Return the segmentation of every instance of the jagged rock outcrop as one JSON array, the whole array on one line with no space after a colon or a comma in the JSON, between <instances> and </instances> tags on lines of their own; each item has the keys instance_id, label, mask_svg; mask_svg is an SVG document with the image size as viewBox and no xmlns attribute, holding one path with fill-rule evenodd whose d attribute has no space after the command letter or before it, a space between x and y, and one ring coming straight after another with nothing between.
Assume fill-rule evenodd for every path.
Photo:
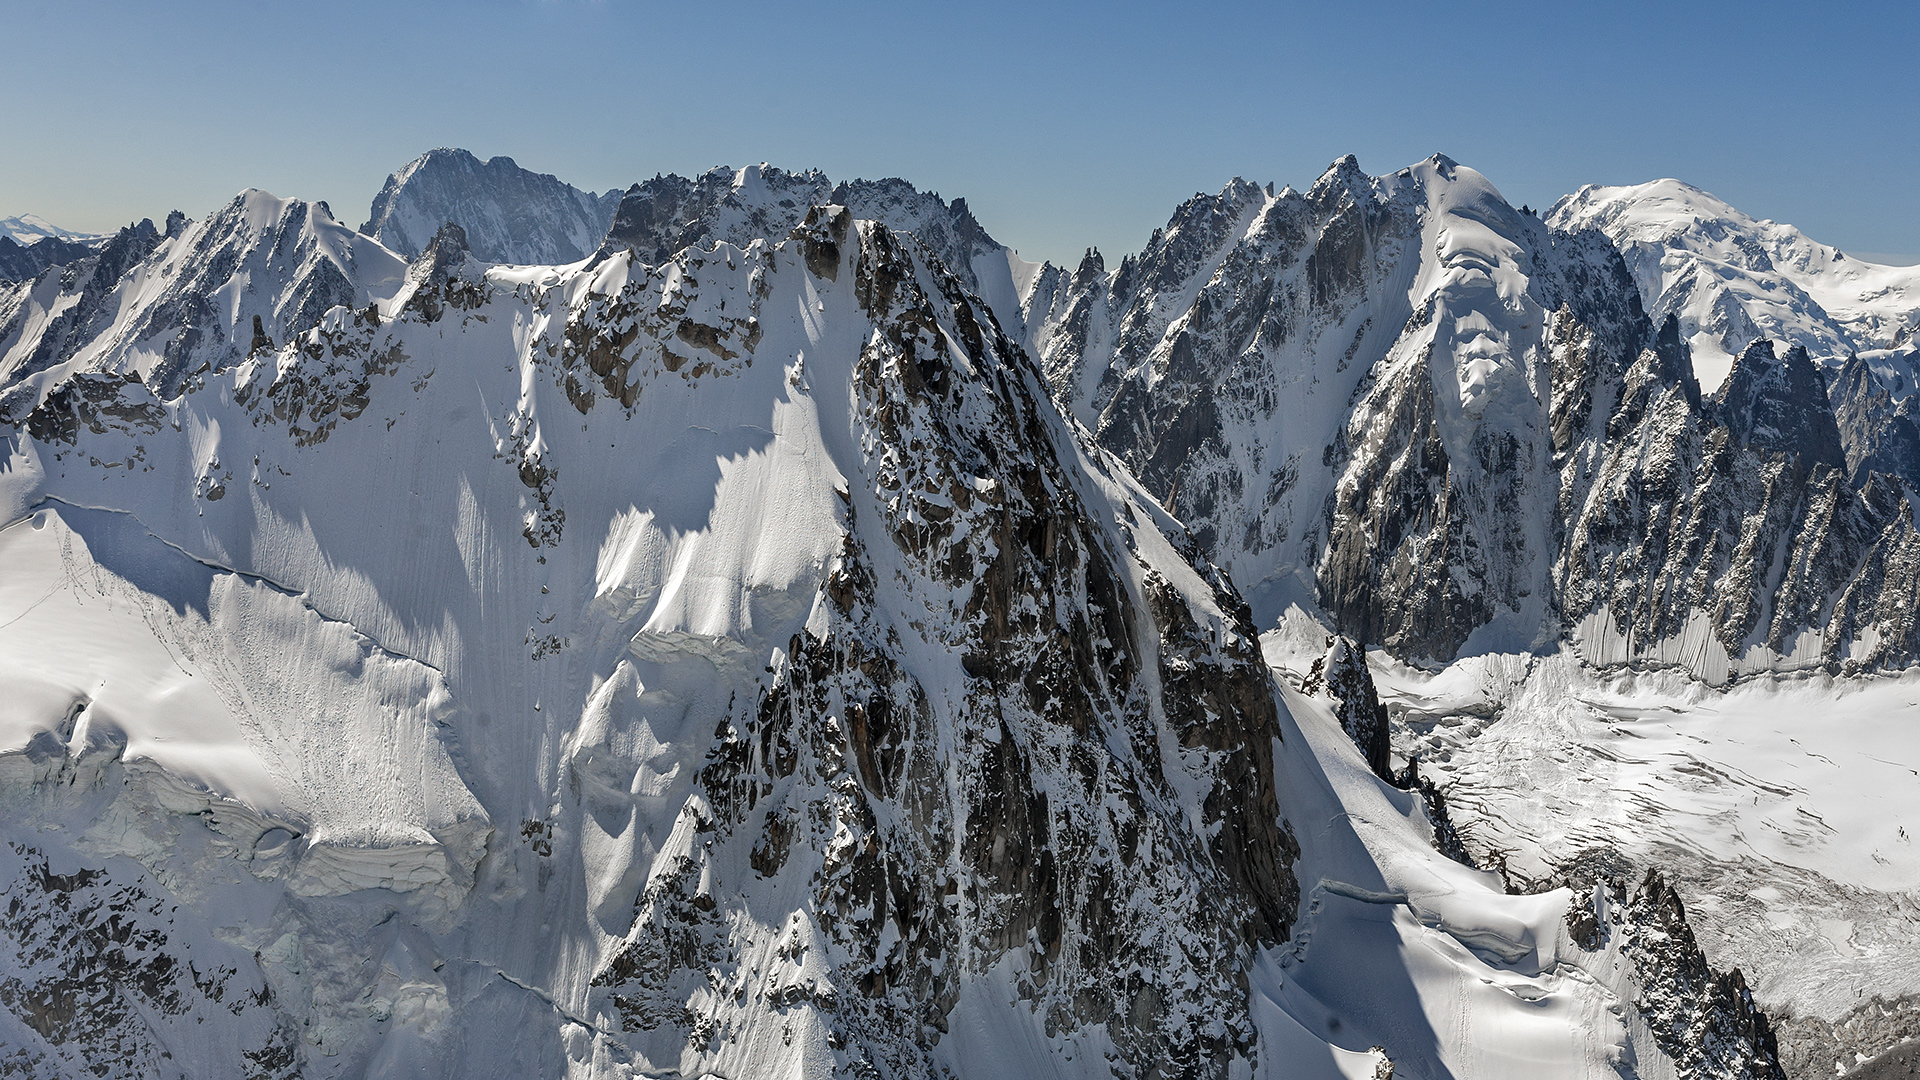
<instances>
[{"instance_id":1,"label":"jagged rock outcrop","mask_svg":"<svg viewBox=\"0 0 1920 1080\"><path fill-rule=\"evenodd\" d=\"M1713 971L1698 945L1681 901L1657 871L1649 869L1636 889L1615 878L1580 880L1578 870L1569 878L1585 896L1568 910L1566 923L1576 945L1589 953L1615 951L1625 960L1623 975L1642 1022L1684 1080L1786 1080L1772 1023L1754 1002L1740 970Z\"/></svg>"},{"instance_id":2,"label":"jagged rock outcrop","mask_svg":"<svg viewBox=\"0 0 1920 1080\"><path fill-rule=\"evenodd\" d=\"M756 238L775 241L789 234L815 204L845 205L857 218L877 221L920 242L968 291L980 296L1012 339L1023 344L1025 332L1015 274L1032 268L988 235L961 198L949 203L898 178L834 182L817 169L796 173L763 164L736 170L721 165L693 179L667 173L631 187L622 198L606 241L607 251L629 250L641 260L660 265L685 248L722 242L744 247Z\"/></svg>"},{"instance_id":3,"label":"jagged rock outcrop","mask_svg":"<svg viewBox=\"0 0 1920 1080\"><path fill-rule=\"evenodd\" d=\"M1035 335L1057 400L1127 462L1247 590L1262 622L1295 603L1325 608L1343 631L1416 659L1448 660L1472 641L1525 648L1552 637L1549 575L1556 543L1553 431L1582 419L1551 412L1551 366L1558 351L1622 349L1622 321L1641 318L1616 254L1591 238L1556 238L1536 219L1509 207L1479 174L1439 157L1387 177L1370 178L1348 157L1303 193L1266 189L1241 181L1184 205L1141 253L1108 272L1091 255L1071 279L1045 276L1032 293L1029 320L1045 318Z\"/></svg>"},{"instance_id":4,"label":"jagged rock outcrop","mask_svg":"<svg viewBox=\"0 0 1920 1080\"><path fill-rule=\"evenodd\" d=\"M1315 661L1302 689L1306 693L1326 693L1338 703L1335 714L1343 729L1351 737L1375 775L1392 783L1396 778L1391 765L1390 725L1387 712L1379 699L1363 648L1345 636L1335 636L1329 641L1327 654Z\"/></svg>"},{"instance_id":5,"label":"jagged rock outcrop","mask_svg":"<svg viewBox=\"0 0 1920 1080\"><path fill-rule=\"evenodd\" d=\"M1918 654L1909 616L1916 534L1899 481L1870 474L1853 485L1820 373L1798 347L1779 359L1765 339L1747 347L1720 393L1700 403L1690 382L1676 381L1675 335L1670 320L1659 347L1644 352L1628 371L1587 498L1570 530L1558 586L1568 619L1584 619L1583 646L1602 663L1638 658L1684 663L1717 682L1740 670L1792 664L1895 666Z\"/></svg>"},{"instance_id":6,"label":"jagged rock outcrop","mask_svg":"<svg viewBox=\"0 0 1920 1080\"><path fill-rule=\"evenodd\" d=\"M1185 204L1141 252L1111 270L1092 252L1071 276L1053 267L1036 277L1028 312L1056 401L1127 462L1245 589L1263 626L1294 604L1326 613L1338 630L1417 663L1444 663L1470 651L1534 651L1573 636L1594 660L1681 663L1718 682L1741 671L1816 664L1833 668L1899 666L1918 655L1909 617L1913 527L1904 507L1903 438L1887 365L1859 358L1835 387L1805 348L1749 339L1722 387L1703 398L1679 314L1648 317L1632 265L1602 231L1560 232L1509 206L1478 174L1439 157L1387 177L1368 177L1351 158L1338 163L1305 194L1239 182Z\"/></svg>"},{"instance_id":7,"label":"jagged rock outcrop","mask_svg":"<svg viewBox=\"0 0 1920 1080\"><path fill-rule=\"evenodd\" d=\"M572 187L551 175L532 172L501 155L482 161L464 149L440 148L427 152L390 175L372 203L368 220L359 230L409 260L421 254L441 227L449 222L463 228L474 256L483 262L550 265L576 262L593 253L606 235L621 194L615 189L599 195Z\"/></svg>"},{"instance_id":8,"label":"jagged rock outcrop","mask_svg":"<svg viewBox=\"0 0 1920 1080\"><path fill-rule=\"evenodd\" d=\"M1863 1080L1881 1080L1902 1075L1920 1045L1920 999L1910 994L1889 998L1878 993L1832 1022L1816 1016L1791 1016L1774 1022L1786 1075L1794 1080L1808 1080L1843 1075ZM1907 1062L1897 1061L1900 1050L1906 1051Z\"/></svg>"},{"instance_id":9,"label":"jagged rock outcrop","mask_svg":"<svg viewBox=\"0 0 1920 1080\"><path fill-rule=\"evenodd\" d=\"M215 939L206 926L169 897L169 890L119 866L55 870L55 863L72 861L71 851L55 855L15 840L0 848L7 928L0 936L0 1073L20 1077L113 1076L152 1078L180 1076L183 1062L224 1062L231 1075L254 1080L297 1077L294 1028L274 1005L274 996L254 957Z\"/></svg>"},{"instance_id":10,"label":"jagged rock outcrop","mask_svg":"<svg viewBox=\"0 0 1920 1080\"><path fill-rule=\"evenodd\" d=\"M149 219L123 229L103 245L98 255L42 275L11 290L0 290L0 402L11 402L15 395L9 392L22 381L66 359L88 345L114 315L109 304L127 274L144 260L164 238ZM181 219L169 218L170 230Z\"/></svg>"},{"instance_id":11,"label":"jagged rock outcrop","mask_svg":"<svg viewBox=\"0 0 1920 1080\"><path fill-rule=\"evenodd\" d=\"M1920 490L1920 422L1915 419L1920 403L1902 372L1920 368L1920 361L1911 350L1893 355L1897 363L1881 364L1882 357L1871 353L1872 361L1854 353L1828 380L1829 397L1851 475L1860 479L1875 471L1900 478L1910 490Z\"/></svg>"}]
</instances>

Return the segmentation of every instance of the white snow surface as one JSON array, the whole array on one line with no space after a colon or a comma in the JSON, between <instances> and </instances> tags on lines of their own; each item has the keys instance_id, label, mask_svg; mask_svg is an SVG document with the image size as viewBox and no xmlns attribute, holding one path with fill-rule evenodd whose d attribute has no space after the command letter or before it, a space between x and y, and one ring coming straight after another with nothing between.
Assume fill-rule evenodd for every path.
<instances>
[{"instance_id":1,"label":"white snow surface","mask_svg":"<svg viewBox=\"0 0 1920 1080\"><path fill-rule=\"evenodd\" d=\"M1586 186L1556 202L1546 220L1560 229L1598 228L1618 245L1637 281L1646 307L1657 323L1670 313L1679 316L1703 392L1718 389L1745 345L1760 337L1806 346L1811 356L1835 368L1852 352L1900 347L1920 335L1920 267L1875 265L1813 240L1790 225L1755 219L1701 189L1670 178L1632 186Z\"/></svg>"},{"instance_id":2,"label":"white snow surface","mask_svg":"<svg viewBox=\"0 0 1920 1080\"><path fill-rule=\"evenodd\" d=\"M1762 1006L1835 1018L1867 996L1920 992L1920 974L1910 961L1920 950L1920 854L1920 805L1920 672L1878 677L1758 674L1715 688L1676 668L1595 670L1570 650L1544 657L1491 654L1464 659L1436 673L1418 672L1375 652L1370 658L1381 695L1395 717L1397 751L1419 753L1423 773L1443 783L1455 821L1476 852L1503 851L1512 870L1536 878L1580 852L1612 848L1637 865L1656 865L1681 892L1702 947L1716 968L1741 967Z\"/></svg>"}]
</instances>

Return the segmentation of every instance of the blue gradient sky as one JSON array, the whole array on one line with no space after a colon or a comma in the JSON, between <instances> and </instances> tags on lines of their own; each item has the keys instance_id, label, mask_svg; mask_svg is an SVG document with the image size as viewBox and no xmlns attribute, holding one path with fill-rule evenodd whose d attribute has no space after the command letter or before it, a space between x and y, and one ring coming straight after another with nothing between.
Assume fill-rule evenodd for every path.
<instances>
[{"instance_id":1,"label":"blue gradient sky","mask_svg":"<svg viewBox=\"0 0 1920 1080\"><path fill-rule=\"evenodd\" d=\"M385 175L428 147L455 144L602 190L656 174L763 160L840 177L898 175L969 202L989 230L1030 257L1075 258L1084 246L1134 251L1180 200L1237 176L1305 187L1333 158L1352 151L1370 172L1387 172L1439 150L1486 173L1513 202L1542 206L1584 182L1632 183L1670 174L1706 188L1753 215L1786 221L1857 254L1920 262L1920 102L1913 69L1920 4L1618 3L1574 7L1539 3L1083 4L484 2L130 3L0 0L9 54L0 68L0 217L31 212L72 229L104 230L177 207L199 217L245 186L325 201L356 226Z\"/></svg>"}]
</instances>

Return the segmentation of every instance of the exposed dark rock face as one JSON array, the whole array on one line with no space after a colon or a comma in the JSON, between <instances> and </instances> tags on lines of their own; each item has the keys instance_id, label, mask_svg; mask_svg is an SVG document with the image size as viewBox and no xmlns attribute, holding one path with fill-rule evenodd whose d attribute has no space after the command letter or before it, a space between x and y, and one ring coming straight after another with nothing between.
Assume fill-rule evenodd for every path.
<instances>
[{"instance_id":1,"label":"exposed dark rock face","mask_svg":"<svg viewBox=\"0 0 1920 1080\"><path fill-rule=\"evenodd\" d=\"M1557 232L1508 206L1476 175L1439 158L1388 177L1368 178L1351 159L1336 163L1305 195L1238 182L1184 204L1143 250L1110 272L1092 252L1073 275L1049 267L1028 297L1028 319L1056 400L1123 459L1246 590L1263 625L1294 603L1319 607L1341 632L1416 663L1443 664L1468 651L1534 651L1574 635L1594 661L1681 663L1717 682L1747 670L1818 664L1835 670L1900 666L1920 655L1910 611L1919 552L1904 493L1920 437L1885 387L1890 376L1857 357L1832 387L1804 349L1748 339L1730 378L1712 398L1703 398L1677 318L1648 319L1627 261L1600 231Z\"/></svg>"},{"instance_id":2,"label":"exposed dark rock face","mask_svg":"<svg viewBox=\"0 0 1920 1080\"><path fill-rule=\"evenodd\" d=\"M359 230L410 259L424 252L442 225L457 224L469 238L474 256L484 262L545 265L577 262L591 254L606 234L620 195L616 189L599 195L572 187L552 176L523 169L510 158L499 155L483 162L464 149L440 148L424 154L390 176L372 202L368 220Z\"/></svg>"},{"instance_id":3,"label":"exposed dark rock face","mask_svg":"<svg viewBox=\"0 0 1920 1080\"><path fill-rule=\"evenodd\" d=\"M1785 1074L1793 1080L1814 1080L1843 1075L1861 1080L1882 1080L1911 1074L1916 1050L1920 1048L1920 998L1908 995L1889 1000L1877 994L1837 1020L1829 1021L1816 1017L1789 1017L1775 1022Z\"/></svg>"},{"instance_id":4,"label":"exposed dark rock face","mask_svg":"<svg viewBox=\"0 0 1920 1080\"><path fill-rule=\"evenodd\" d=\"M776 243L798 227L814 205L843 205L857 218L882 222L896 233L915 238L969 291L981 296L1003 328L1018 342L1023 335L1020 312L1007 271L1006 249L985 232L961 198L950 203L899 178L834 182L817 170L794 173L764 164L737 170L719 166L691 179L668 173L631 187L621 199L603 250L627 250L646 263L661 265L683 250L725 242L743 248L757 238Z\"/></svg>"},{"instance_id":5,"label":"exposed dark rock face","mask_svg":"<svg viewBox=\"0 0 1920 1080\"><path fill-rule=\"evenodd\" d=\"M1660 1045L1688 1077L1728 1077L1743 1080L1785 1080L1769 1019L1756 1007L1739 969L1724 973L1712 972L1698 946L1678 896L1651 870L1627 905L1624 922L1643 991L1637 1006L1653 1030Z\"/></svg>"},{"instance_id":6,"label":"exposed dark rock face","mask_svg":"<svg viewBox=\"0 0 1920 1080\"><path fill-rule=\"evenodd\" d=\"M1390 782L1395 779L1390 762L1390 731L1388 715L1380 701L1367 663L1364 649L1348 638L1337 636L1330 640L1327 654L1314 662L1302 692L1310 694L1324 692L1337 700L1336 717L1376 775Z\"/></svg>"},{"instance_id":7,"label":"exposed dark rock face","mask_svg":"<svg viewBox=\"0 0 1920 1080\"><path fill-rule=\"evenodd\" d=\"M1898 1080L1909 1077L1920 1076L1920 1043L1905 1043L1859 1065L1845 1074L1851 1080Z\"/></svg>"},{"instance_id":8,"label":"exposed dark rock face","mask_svg":"<svg viewBox=\"0 0 1920 1080\"><path fill-rule=\"evenodd\" d=\"M46 852L9 842L5 849L4 930L0 936L8 973L0 979L0 1071L11 1076L102 1076L164 1079L181 1075L173 1055L225 1059L235 1076L255 1080L297 1077L293 1045L298 1037L281 1022L257 959L209 940L186 912L152 881L96 868L58 872Z\"/></svg>"},{"instance_id":9,"label":"exposed dark rock face","mask_svg":"<svg viewBox=\"0 0 1920 1080\"><path fill-rule=\"evenodd\" d=\"M1887 390L1885 378L1876 374L1869 363L1856 354L1849 357L1829 384L1830 399L1851 475L1861 480L1874 471L1899 477L1910 490L1920 490L1920 421L1915 420L1920 401L1905 385L1898 401ZM1901 367L1920 365L1920 354L1909 352L1901 356Z\"/></svg>"},{"instance_id":10,"label":"exposed dark rock face","mask_svg":"<svg viewBox=\"0 0 1920 1080\"><path fill-rule=\"evenodd\" d=\"M1811 464L1821 464L1844 471L1848 464L1831 407L1825 378L1801 346L1790 347L1783 358L1777 357L1773 342L1759 338L1741 353L1726 383L1712 401L1737 449L1754 449L1794 455Z\"/></svg>"},{"instance_id":11,"label":"exposed dark rock face","mask_svg":"<svg viewBox=\"0 0 1920 1080\"><path fill-rule=\"evenodd\" d=\"M1103 1025L1132 1076L1223 1076L1234 1059L1256 1053L1245 1000L1250 949L1286 939L1299 894L1288 868L1296 852L1273 786L1274 700L1244 607L1221 577L1207 585L1211 616L1134 551L1131 529L1097 525L1087 487L1062 463L1075 453L1023 356L947 273L926 271L885 227L851 230L847 211L814 212L794 236L809 266L837 263L875 327L854 370L875 500L850 498L848 539L822 591L825 619L795 638L757 707L719 740L700 781L712 808L696 822L710 850L641 896L628 943L593 980L622 1023L636 1030L668 1025L692 1042L728 1038L731 1028L669 1009L712 966L724 990L818 1012L854 1069L917 1070L967 981L1017 957L1017 988L1057 1030ZM700 887L737 847L759 875L810 880L810 911L833 966L833 991L752 982L720 930L729 897ZM959 699L931 687L932 672L906 662L885 594L902 587L928 591L913 633L951 658ZM1177 812L1160 738L1209 777L1201 836ZM1147 871L1149 859L1178 871Z\"/></svg>"},{"instance_id":12,"label":"exposed dark rock face","mask_svg":"<svg viewBox=\"0 0 1920 1080\"><path fill-rule=\"evenodd\" d=\"M1630 890L1619 877L1588 877L1594 869L1619 869L1618 860L1589 852L1565 878L1577 897L1565 920L1576 945L1590 953L1616 947L1631 967L1628 976L1636 1007L1661 1050L1671 1058L1684 1080L1786 1080L1772 1022L1755 1004L1740 971L1714 972L1699 948L1681 902L1657 871L1649 870L1638 887Z\"/></svg>"},{"instance_id":13,"label":"exposed dark rock face","mask_svg":"<svg viewBox=\"0 0 1920 1080\"><path fill-rule=\"evenodd\" d=\"M0 282L19 282L33 279L49 268L69 265L94 255L98 245L48 237L32 243L23 245L9 236L0 236Z\"/></svg>"},{"instance_id":14,"label":"exposed dark rock face","mask_svg":"<svg viewBox=\"0 0 1920 1080\"><path fill-rule=\"evenodd\" d=\"M1557 580L1561 607L1569 622L1603 610L1613 638L1594 646L1603 661L1665 653L1721 680L1754 647L1837 667L1896 665L1917 654L1911 618L1902 611L1911 596L1915 533L1899 481L1870 474L1853 486L1820 376L1799 350L1778 361L1765 341L1750 346L1720 394L1700 404L1689 381L1676 379L1671 320L1654 348L1644 351L1623 376L1620 403L1607 423L1605 448L1594 456L1591 486L1571 526Z\"/></svg>"},{"instance_id":15,"label":"exposed dark rock face","mask_svg":"<svg viewBox=\"0 0 1920 1080\"><path fill-rule=\"evenodd\" d=\"M528 540L477 549L532 581L574 570L583 615L551 602L511 674L595 694L642 661L648 682L707 679L720 690L674 767L678 792L652 842L672 848L583 915L579 881L605 872L580 838L599 821L596 797L652 813L617 740L583 751L554 689L528 702L537 754L502 734L507 720L449 710L486 781L513 792L479 869L467 868L412 978L439 988L460 1038L494 1022L471 991L527 1029L538 1070L559 1071L561 1040L621 1065L696 1060L795 1026L821 1034L822 1068L846 1076L934 1074L955 1015L1009 1017L1051 1037L1091 1031L1118 1073L1139 1077L1233 1076L1269 1050L1257 1037L1249 979L1260 949L1288 939L1297 912L1296 843L1276 777L1281 715L1246 604L1183 533L1053 410L1037 369L977 297L916 242L834 206L813 209L780 245L683 252L666 265L535 286L476 269L459 226L448 226L412 265L387 311L342 307L165 403L135 377L70 374L29 415L35 453L86 455L133 444L178 462L179 441L219 420L230 441L198 469L180 521L246 512L226 491L248 451L283 452L293 468L255 473L260 489L297 501L303 476L357 469L342 498L378 500L384 489L358 477L399 443L381 436L438 399L417 448L457 438L432 364L460 363L501 406L458 486ZM602 523L580 508L609 503L600 439L656 440L654 397L692 391L764 410L757 394L843 411L830 438L791 451L770 431L752 446L827 457L842 486L819 492L837 548L780 598L799 632L742 661L749 637L643 631L594 595ZM262 1036L290 1024L299 1039L247 1046L296 1072L330 1051L368 1061L382 1029L356 1005L373 974L348 964L325 1041L307 1023L321 1006L287 998L261 1002ZM490 925L570 926L564 950L542 938L510 978ZM431 968L426 960L474 934L483 956ZM675 520L682 537L706 530L735 503ZM448 692L506 711L459 680L494 676L470 663ZM659 725L691 709L657 689ZM325 568L287 588L327 590ZM428 917L394 900L395 925ZM690 637L708 652L661 658ZM543 325L522 343L498 327Z\"/></svg>"}]
</instances>

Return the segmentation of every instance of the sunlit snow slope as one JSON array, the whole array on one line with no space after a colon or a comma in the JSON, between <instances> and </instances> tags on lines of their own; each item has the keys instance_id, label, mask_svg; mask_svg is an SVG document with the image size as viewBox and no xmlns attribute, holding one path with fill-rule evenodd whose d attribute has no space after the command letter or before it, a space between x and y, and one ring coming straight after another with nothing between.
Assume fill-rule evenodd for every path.
<instances>
[{"instance_id":1,"label":"sunlit snow slope","mask_svg":"<svg viewBox=\"0 0 1920 1080\"><path fill-rule=\"evenodd\" d=\"M1262 958L1288 941L1298 904L1280 708L1237 597L1172 521L1049 408L1037 373L973 299L908 240L826 207L780 245L718 246L651 267L623 253L569 268L488 269L446 228L385 298L327 310L314 328L190 374L170 400L120 374L48 374L7 438L0 480L0 649L8 920L0 960L7 1069L32 1075L283 1076L980 1075L1237 1075L1274 1066L1272 1018L1252 990Z\"/></svg>"}]
</instances>

